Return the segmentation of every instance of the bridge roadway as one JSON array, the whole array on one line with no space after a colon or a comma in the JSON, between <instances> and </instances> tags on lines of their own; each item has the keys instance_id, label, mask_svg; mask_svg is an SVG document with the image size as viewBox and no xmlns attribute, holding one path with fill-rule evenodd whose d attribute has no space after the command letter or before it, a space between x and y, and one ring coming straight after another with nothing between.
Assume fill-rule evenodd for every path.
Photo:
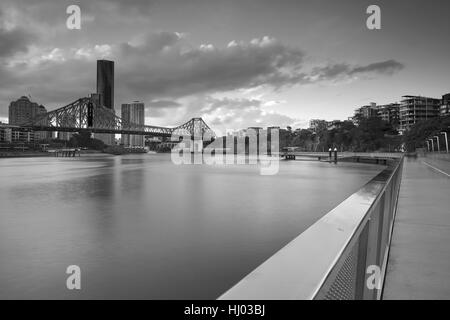
<instances>
[{"instance_id":1,"label":"bridge roadway","mask_svg":"<svg viewBox=\"0 0 450 320\"><path fill-rule=\"evenodd\" d=\"M386 275L383 299L393 300L404 299L450 299L450 175L450 155L428 155L415 158L405 158L401 187Z\"/></svg>"}]
</instances>

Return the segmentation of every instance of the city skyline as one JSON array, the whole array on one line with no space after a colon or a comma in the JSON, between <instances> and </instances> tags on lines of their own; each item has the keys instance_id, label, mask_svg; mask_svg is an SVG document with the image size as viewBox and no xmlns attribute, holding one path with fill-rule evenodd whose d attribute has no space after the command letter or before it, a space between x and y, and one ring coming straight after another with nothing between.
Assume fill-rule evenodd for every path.
<instances>
[{"instance_id":1,"label":"city skyline","mask_svg":"<svg viewBox=\"0 0 450 320\"><path fill-rule=\"evenodd\" d=\"M169 1L162 3L135 1L126 3L98 1L94 3L80 1L82 30L68 30L65 25L65 5L44 1L37 8L29 1L4 1L0 7L0 41L3 45L0 55L2 81L0 88L0 118L6 119L9 102L23 95L31 95L33 100L51 110L95 91L95 73L91 65L99 58L117 61L115 107L116 113L126 101L142 100L146 106L146 123L171 126L198 115L219 130L273 125L282 126L307 127L310 119L343 120L351 116L356 108L374 102L385 104L400 101L401 96L409 94L439 98L448 92L448 44L443 40L449 29L449 21L439 18L449 3L428 4L415 1L379 2L382 12L382 30L369 31L365 26L367 1L343 1L336 4L329 1L284 1L281 7L265 1L250 1L245 4L195 1L187 3ZM424 23L411 23L419 13ZM115 19L105 19L106 13Z\"/></svg>"},{"instance_id":2,"label":"city skyline","mask_svg":"<svg viewBox=\"0 0 450 320\"><path fill-rule=\"evenodd\" d=\"M173 319L202 318L263 318L288 319L299 314L299 301L340 300L450 300L450 127L449 0L179 0L0 0L0 300L147 300L153 305L149 311Z\"/></svg>"}]
</instances>

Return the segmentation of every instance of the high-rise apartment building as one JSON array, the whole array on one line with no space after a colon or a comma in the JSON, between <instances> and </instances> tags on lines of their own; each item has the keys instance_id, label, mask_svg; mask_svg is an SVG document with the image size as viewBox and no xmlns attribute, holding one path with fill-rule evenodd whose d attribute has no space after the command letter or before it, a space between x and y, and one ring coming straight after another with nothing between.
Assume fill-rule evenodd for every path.
<instances>
[{"instance_id":1,"label":"high-rise apartment building","mask_svg":"<svg viewBox=\"0 0 450 320\"><path fill-rule=\"evenodd\" d=\"M366 119L377 116L377 108L376 103L373 103L373 102L369 105L363 106L355 110L355 111L353 119L356 124L358 124L360 120L365 119Z\"/></svg>"},{"instance_id":2,"label":"high-rise apartment building","mask_svg":"<svg viewBox=\"0 0 450 320\"><path fill-rule=\"evenodd\" d=\"M418 122L438 117L440 109L441 104L441 100L433 98L418 96L412 96L408 95L406 96L402 96L403 100L401 101L399 114L400 118L400 132L403 132Z\"/></svg>"},{"instance_id":3,"label":"high-rise apartment building","mask_svg":"<svg viewBox=\"0 0 450 320\"><path fill-rule=\"evenodd\" d=\"M10 125L23 125L42 114L48 113L45 107L37 103L33 102L26 96L22 96L17 100L10 103L9 110L9 121L8 121ZM49 133L45 132L33 132L33 140L40 140L45 139L49 137Z\"/></svg>"},{"instance_id":4,"label":"high-rise apartment building","mask_svg":"<svg viewBox=\"0 0 450 320\"><path fill-rule=\"evenodd\" d=\"M145 125L145 108L144 103L138 101L134 101L133 103L126 104L122 104L121 109L121 117L125 124L130 124ZM126 147L145 147L145 142L143 135L138 135L122 134L122 144Z\"/></svg>"},{"instance_id":5,"label":"high-rise apartment building","mask_svg":"<svg viewBox=\"0 0 450 320\"><path fill-rule=\"evenodd\" d=\"M450 115L450 93L443 95L442 100L442 102L440 108L440 115L442 116L446 116Z\"/></svg>"},{"instance_id":6,"label":"high-rise apartment building","mask_svg":"<svg viewBox=\"0 0 450 320\"><path fill-rule=\"evenodd\" d=\"M398 129L400 124L399 117L400 104L398 103L390 103L392 104L381 105L377 106L377 116L384 121L390 123L394 128Z\"/></svg>"},{"instance_id":7,"label":"high-rise apartment building","mask_svg":"<svg viewBox=\"0 0 450 320\"><path fill-rule=\"evenodd\" d=\"M327 130L332 130L341 128L344 123L344 121L338 120L327 121Z\"/></svg>"},{"instance_id":8,"label":"high-rise apartment building","mask_svg":"<svg viewBox=\"0 0 450 320\"><path fill-rule=\"evenodd\" d=\"M33 119L40 114L48 112L47 111L44 106L38 104L30 101L28 97L23 96L17 100L10 103L9 110L9 124L14 125L22 125L28 122Z\"/></svg>"}]
</instances>

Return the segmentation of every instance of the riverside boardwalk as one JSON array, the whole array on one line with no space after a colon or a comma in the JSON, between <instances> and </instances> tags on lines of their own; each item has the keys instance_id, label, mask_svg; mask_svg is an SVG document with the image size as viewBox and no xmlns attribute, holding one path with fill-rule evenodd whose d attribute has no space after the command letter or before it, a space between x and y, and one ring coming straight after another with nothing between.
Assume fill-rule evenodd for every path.
<instances>
[{"instance_id":1,"label":"riverside boardwalk","mask_svg":"<svg viewBox=\"0 0 450 320\"><path fill-rule=\"evenodd\" d=\"M383 295L383 299L450 299L450 155L428 155L416 158L405 158L402 180L390 251Z\"/></svg>"}]
</instances>

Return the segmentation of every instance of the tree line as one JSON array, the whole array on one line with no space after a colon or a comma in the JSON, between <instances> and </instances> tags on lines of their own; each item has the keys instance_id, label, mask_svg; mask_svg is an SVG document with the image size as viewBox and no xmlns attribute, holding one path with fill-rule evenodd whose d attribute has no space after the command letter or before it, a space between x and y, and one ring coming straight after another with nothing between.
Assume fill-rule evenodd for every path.
<instances>
[{"instance_id":1,"label":"tree line","mask_svg":"<svg viewBox=\"0 0 450 320\"><path fill-rule=\"evenodd\" d=\"M426 140L435 136L443 136L439 133L444 132L449 132L450 137L450 116L443 117L435 118L426 121L420 122L411 127L404 135L404 139L405 146L408 151L414 151L418 148L427 148ZM445 147L445 143L444 139L440 139L441 146L441 150Z\"/></svg>"},{"instance_id":2,"label":"tree line","mask_svg":"<svg viewBox=\"0 0 450 320\"><path fill-rule=\"evenodd\" d=\"M426 139L438 135L444 131L449 131L450 127L450 116L434 118L426 121L419 122L414 125L401 136L392 124L377 117L364 119L360 119L357 126L351 121L343 121L337 127L330 130L323 128L314 132L309 129L299 129L294 131L290 128L280 130L280 148L291 147L297 147L304 151L326 151L330 148L336 148L340 151L365 152L386 152L407 151L412 152L419 148L426 148ZM441 148L445 146L445 142L440 138Z\"/></svg>"},{"instance_id":3,"label":"tree line","mask_svg":"<svg viewBox=\"0 0 450 320\"><path fill-rule=\"evenodd\" d=\"M398 132L391 124L380 119L381 118L373 117L375 118L361 119L358 126L351 121L343 121L337 127L330 130L324 128L315 132L309 129L301 129L293 131L289 128L285 130L280 130L280 148L291 147L297 147L304 151L326 151L330 148L336 148L340 151L365 152L379 151L384 152L388 152L399 151L402 145L401 137L398 136Z\"/></svg>"}]
</instances>

